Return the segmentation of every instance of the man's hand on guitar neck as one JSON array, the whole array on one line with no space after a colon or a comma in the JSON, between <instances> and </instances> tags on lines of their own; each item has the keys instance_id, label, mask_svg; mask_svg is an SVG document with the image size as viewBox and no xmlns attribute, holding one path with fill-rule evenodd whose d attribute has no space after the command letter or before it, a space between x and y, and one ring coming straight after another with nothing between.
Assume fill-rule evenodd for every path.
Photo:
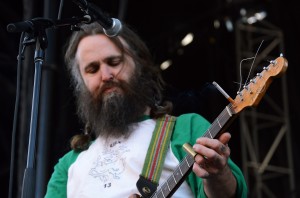
<instances>
[{"instance_id":1,"label":"man's hand on guitar neck","mask_svg":"<svg viewBox=\"0 0 300 198\"><path fill-rule=\"evenodd\" d=\"M233 197L235 193L236 189L236 181L228 165L228 159L230 155L230 148L228 147L228 143L231 137L230 133L226 132L221 134L218 139L213 139L205 137L201 137L196 140L196 144L192 147L196 153L198 153L195 157L195 163L193 167L193 172L199 177L203 178L205 194L209 197Z\"/></svg>"}]
</instances>

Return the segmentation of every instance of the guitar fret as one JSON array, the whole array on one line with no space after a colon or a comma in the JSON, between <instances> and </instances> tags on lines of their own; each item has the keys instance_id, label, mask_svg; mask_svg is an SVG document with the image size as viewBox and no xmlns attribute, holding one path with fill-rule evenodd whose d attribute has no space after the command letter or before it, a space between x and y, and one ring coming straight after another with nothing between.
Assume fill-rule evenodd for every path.
<instances>
[{"instance_id":1,"label":"guitar fret","mask_svg":"<svg viewBox=\"0 0 300 198\"><path fill-rule=\"evenodd\" d=\"M186 173L192 165L194 161L194 159L190 156L192 155L187 155L185 158L185 163L181 163L183 164L180 166L183 173ZM193 160L190 159L191 157L192 159Z\"/></svg>"},{"instance_id":2,"label":"guitar fret","mask_svg":"<svg viewBox=\"0 0 300 198\"><path fill-rule=\"evenodd\" d=\"M183 175L183 174L179 165L179 169L180 171L182 177Z\"/></svg>"},{"instance_id":3,"label":"guitar fret","mask_svg":"<svg viewBox=\"0 0 300 198\"><path fill-rule=\"evenodd\" d=\"M171 191L170 187L169 186L168 182L166 183L169 191Z\"/></svg>"},{"instance_id":4,"label":"guitar fret","mask_svg":"<svg viewBox=\"0 0 300 198\"><path fill-rule=\"evenodd\" d=\"M163 185L161 191L162 196L164 197L169 194L171 190L170 189L168 185Z\"/></svg>"},{"instance_id":5,"label":"guitar fret","mask_svg":"<svg viewBox=\"0 0 300 198\"><path fill-rule=\"evenodd\" d=\"M220 128L222 128L222 126L219 121L219 119L217 119L217 121L219 125Z\"/></svg>"},{"instance_id":6,"label":"guitar fret","mask_svg":"<svg viewBox=\"0 0 300 198\"><path fill-rule=\"evenodd\" d=\"M222 116L220 120L222 121L222 125L224 126L232 115L230 114L227 108L225 108L223 112L224 112L224 116Z\"/></svg>"},{"instance_id":7,"label":"guitar fret","mask_svg":"<svg viewBox=\"0 0 300 198\"><path fill-rule=\"evenodd\" d=\"M176 171L175 171L173 175L177 185L178 181L182 178L182 176L178 170Z\"/></svg>"},{"instance_id":8,"label":"guitar fret","mask_svg":"<svg viewBox=\"0 0 300 198\"><path fill-rule=\"evenodd\" d=\"M192 165L193 165L194 161L195 161L193 156L191 155L187 155L187 159L189 160ZM189 168L187 168L186 172L187 172Z\"/></svg>"},{"instance_id":9,"label":"guitar fret","mask_svg":"<svg viewBox=\"0 0 300 198\"><path fill-rule=\"evenodd\" d=\"M227 112L230 117L232 116L232 112L231 114L229 107L227 105L226 108Z\"/></svg>"},{"instance_id":10,"label":"guitar fret","mask_svg":"<svg viewBox=\"0 0 300 198\"><path fill-rule=\"evenodd\" d=\"M227 122L232 116L232 113L230 111L230 107L226 106L226 107L221 113L215 120L211 125L212 126L208 129L207 130L203 136L206 137L208 137L212 139L218 134L220 130Z\"/></svg>"},{"instance_id":11,"label":"guitar fret","mask_svg":"<svg viewBox=\"0 0 300 198\"><path fill-rule=\"evenodd\" d=\"M152 198L158 198L158 196L156 192L155 194L150 197Z\"/></svg>"},{"instance_id":12,"label":"guitar fret","mask_svg":"<svg viewBox=\"0 0 300 198\"><path fill-rule=\"evenodd\" d=\"M167 181L169 188L172 189L176 186L175 180L173 178L174 178L172 174L172 177L170 177Z\"/></svg>"},{"instance_id":13,"label":"guitar fret","mask_svg":"<svg viewBox=\"0 0 300 198\"><path fill-rule=\"evenodd\" d=\"M213 138L209 129L207 130L209 134L211 139Z\"/></svg>"},{"instance_id":14,"label":"guitar fret","mask_svg":"<svg viewBox=\"0 0 300 198\"><path fill-rule=\"evenodd\" d=\"M173 173L173 178L175 183L177 183L177 182Z\"/></svg>"},{"instance_id":15,"label":"guitar fret","mask_svg":"<svg viewBox=\"0 0 300 198\"><path fill-rule=\"evenodd\" d=\"M161 189L156 193L156 198L160 197L164 197L164 195Z\"/></svg>"},{"instance_id":16,"label":"guitar fret","mask_svg":"<svg viewBox=\"0 0 300 198\"><path fill-rule=\"evenodd\" d=\"M167 197L171 193L172 189L174 189L178 183L178 181L181 181L183 175L184 176L186 174L189 169L190 169L191 165L194 161L193 157L191 155L187 155L182 161L181 165L180 163L179 165L173 173L161 187L157 192L156 195L156 197L164 198Z\"/></svg>"},{"instance_id":17,"label":"guitar fret","mask_svg":"<svg viewBox=\"0 0 300 198\"><path fill-rule=\"evenodd\" d=\"M185 158L187 164L190 168L189 162L188 164L187 158Z\"/></svg>"}]
</instances>

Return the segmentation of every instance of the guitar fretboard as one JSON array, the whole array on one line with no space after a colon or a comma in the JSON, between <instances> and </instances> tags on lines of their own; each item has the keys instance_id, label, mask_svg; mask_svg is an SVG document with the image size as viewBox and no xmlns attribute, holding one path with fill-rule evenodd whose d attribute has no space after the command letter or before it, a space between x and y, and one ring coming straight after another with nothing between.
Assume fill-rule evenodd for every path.
<instances>
[{"instance_id":1,"label":"guitar fretboard","mask_svg":"<svg viewBox=\"0 0 300 198\"><path fill-rule=\"evenodd\" d=\"M194 159L190 154L186 155L182 161L169 178L163 184L156 192L152 197L153 198L165 198L172 195L181 184L183 182L185 178L192 169L193 163L194 163Z\"/></svg>"},{"instance_id":2,"label":"guitar fretboard","mask_svg":"<svg viewBox=\"0 0 300 198\"><path fill-rule=\"evenodd\" d=\"M217 135L224 127L232 117L233 114L231 108L231 104L227 106L226 107L213 122L211 125L204 134L203 137L207 137L212 139L216 137Z\"/></svg>"},{"instance_id":3,"label":"guitar fretboard","mask_svg":"<svg viewBox=\"0 0 300 198\"><path fill-rule=\"evenodd\" d=\"M175 170L161 186L162 187L158 188L151 198L167 198L172 196L174 192L175 192L185 179L191 171L194 163L194 158L191 154L187 154L180 163ZM219 115L210 126L206 131L203 136L203 137L214 138L223 129L225 125L232 117L231 105L228 105Z\"/></svg>"}]
</instances>

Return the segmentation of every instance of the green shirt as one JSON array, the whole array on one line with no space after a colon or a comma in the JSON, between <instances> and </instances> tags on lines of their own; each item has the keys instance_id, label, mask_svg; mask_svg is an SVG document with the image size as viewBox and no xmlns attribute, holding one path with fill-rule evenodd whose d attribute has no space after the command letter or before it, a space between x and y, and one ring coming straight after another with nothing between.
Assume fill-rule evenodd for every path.
<instances>
[{"instance_id":1,"label":"green shirt","mask_svg":"<svg viewBox=\"0 0 300 198\"><path fill-rule=\"evenodd\" d=\"M206 131L210 125L208 121L198 114L191 113L189 114L184 114L178 117L175 124L173 133L171 139L171 147L172 151L179 161L180 161L186 156L186 152L182 149L182 145L187 142L193 145L196 141L196 139L202 136ZM55 165L53 173L48 184L47 191L45 198L63 198L67 197L66 192L67 192L68 170L70 166L74 163L77 158L79 153L72 150L62 157L56 165ZM229 158L228 163L234 176L235 176L237 183L236 197L247 197L247 188L245 180L243 175L239 167ZM206 197L203 184L202 179L198 177L193 173L190 173L186 180L190 186L196 198Z\"/></svg>"}]
</instances>

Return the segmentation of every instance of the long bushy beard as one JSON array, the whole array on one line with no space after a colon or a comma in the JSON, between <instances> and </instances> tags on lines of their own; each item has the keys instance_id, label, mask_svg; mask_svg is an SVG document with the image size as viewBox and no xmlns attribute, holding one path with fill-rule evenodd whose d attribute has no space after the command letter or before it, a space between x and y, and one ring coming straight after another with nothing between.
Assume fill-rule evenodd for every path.
<instances>
[{"instance_id":1,"label":"long bushy beard","mask_svg":"<svg viewBox=\"0 0 300 198\"><path fill-rule=\"evenodd\" d=\"M78 94L77 102L79 115L84 122L89 124L96 137L99 136L106 138L114 137L114 138L123 136L128 137L133 126L134 128L134 123L138 121L144 113L146 109L146 105L145 98L140 94L143 90L142 83L140 83L139 78L133 77L129 83L124 81L116 82L109 82L103 85L100 91L96 95L96 97L91 95L89 91L84 87ZM102 94L104 89L118 87L117 91ZM121 93L119 89L122 89Z\"/></svg>"}]
</instances>

